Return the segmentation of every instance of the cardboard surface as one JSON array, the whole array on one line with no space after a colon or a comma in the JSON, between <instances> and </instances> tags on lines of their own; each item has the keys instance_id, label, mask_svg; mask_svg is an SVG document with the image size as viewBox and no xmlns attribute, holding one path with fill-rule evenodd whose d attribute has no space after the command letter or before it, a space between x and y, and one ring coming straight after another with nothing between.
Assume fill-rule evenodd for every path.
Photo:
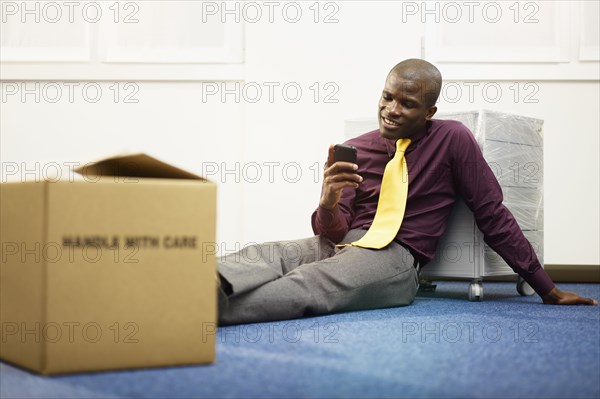
<instances>
[{"instance_id":1,"label":"cardboard surface","mask_svg":"<svg viewBox=\"0 0 600 399\"><path fill-rule=\"evenodd\" d=\"M142 154L113 158L96 173L81 181L40 182L3 184L0 192L2 259L0 272L2 337L0 344L0 358L45 374L84 371L206 363L214 361L216 320L216 276L215 265L216 187L213 183ZM132 170L138 171L136 178L115 177ZM122 165L125 160L133 168L114 170L113 165Z\"/></svg>"}]
</instances>

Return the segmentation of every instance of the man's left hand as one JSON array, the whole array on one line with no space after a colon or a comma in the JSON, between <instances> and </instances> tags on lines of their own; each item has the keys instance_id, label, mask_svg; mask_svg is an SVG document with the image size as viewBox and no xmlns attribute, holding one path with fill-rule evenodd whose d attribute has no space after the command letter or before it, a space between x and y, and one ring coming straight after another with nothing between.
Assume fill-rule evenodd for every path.
<instances>
[{"instance_id":1,"label":"man's left hand","mask_svg":"<svg viewBox=\"0 0 600 399\"><path fill-rule=\"evenodd\" d=\"M588 305L597 305L598 303L595 299L582 297L575 293L569 292L564 292L555 287L547 294L542 297L544 304L569 305L577 305L581 304Z\"/></svg>"}]
</instances>

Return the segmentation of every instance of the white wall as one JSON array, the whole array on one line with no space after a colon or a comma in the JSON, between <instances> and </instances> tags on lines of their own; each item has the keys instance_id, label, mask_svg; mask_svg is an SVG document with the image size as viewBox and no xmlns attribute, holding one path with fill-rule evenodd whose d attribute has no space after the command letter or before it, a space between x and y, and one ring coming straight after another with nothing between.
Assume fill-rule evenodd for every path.
<instances>
[{"instance_id":1,"label":"white wall","mask_svg":"<svg viewBox=\"0 0 600 399\"><path fill-rule=\"evenodd\" d=\"M114 102L109 82L100 83L104 93L101 101L92 105L79 96L74 102L62 101L56 104L12 97L2 101L0 154L3 162L27 163L30 169L34 163L85 161L124 151L144 151L197 173L207 172L219 185L218 239L224 253L254 241L289 239L311 235L310 216L317 204L320 190L320 165L325 159L328 144L343 141L344 119L375 116L378 97L388 70L397 62L408 57L420 57L423 26L417 18L399 23L402 10L400 2L339 2L338 24L315 23L308 17L293 25L282 19L245 25L245 87L249 96L254 98L253 87L263 87L262 97L254 103L243 97L237 101L233 95L202 97L207 84L200 82L138 81L137 104ZM509 80L497 81L503 95L494 103L476 86L472 100L463 82L456 82L466 89L461 98L442 98L438 107L445 110L487 108L545 119L545 261L549 264L600 264L599 249L599 121L600 95L598 81L533 81L534 86L524 86L528 81ZM302 88L302 96L294 104L281 90L286 83ZM276 85L272 103L265 83ZM316 102L314 96L317 86L321 96ZM337 103L324 102L327 94ZM518 87L520 96L516 101L514 95ZM491 81L478 81L481 87ZM444 75L445 65L438 64ZM290 85L289 96L295 95Z\"/></svg>"}]
</instances>

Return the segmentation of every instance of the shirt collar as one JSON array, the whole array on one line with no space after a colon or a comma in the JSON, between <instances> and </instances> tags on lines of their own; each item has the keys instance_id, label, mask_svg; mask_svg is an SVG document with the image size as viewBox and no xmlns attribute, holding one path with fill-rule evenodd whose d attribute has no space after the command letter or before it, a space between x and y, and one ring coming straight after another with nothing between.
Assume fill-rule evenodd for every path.
<instances>
[{"instance_id":1,"label":"shirt collar","mask_svg":"<svg viewBox=\"0 0 600 399\"><path fill-rule=\"evenodd\" d=\"M409 153L416 149L422 141L424 139L430 134L431 128L431 124L432 126L431 120L428 120L426 126L426 134L422 137L416 141L411 142L410 146L407 149L406 153ZM394 157L396 150L396 140L387 139L379 135L384 142L387 153L390 158Z\"/></svg>"}]
</instances>

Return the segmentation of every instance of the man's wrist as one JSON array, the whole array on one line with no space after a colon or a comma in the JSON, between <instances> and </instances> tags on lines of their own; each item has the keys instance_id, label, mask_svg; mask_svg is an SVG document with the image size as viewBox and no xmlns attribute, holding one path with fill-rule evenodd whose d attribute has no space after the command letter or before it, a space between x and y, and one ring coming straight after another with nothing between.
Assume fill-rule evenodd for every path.
<instances>
[{"instance_id":1,"label":"man's wrist","mask_svg":"<svg viewBox=\"0 0 600 399\"><path fill-rule=\"evenodd\" d=\"M561 291L556 287L554 287L550 292L542 296L543 302L546 303L551 304L555 304L559 302L561 298Z\"/></svg>"},{"instance_id":2,"label":"man's wrist","mask_svg":"<svg viewBox=\"0 0 600 399\"><path fill-rule=\"evenodd\" d=\"M336 217L336 212L337 204L333 209L329 209L320 203L317 212L317 218L321 226L326 227L331 226L334 221Z\"/></svg>"},{"instance_id":3,"label":"man's wrist","mask_svg":"<svg viewBox=\"0 0 600 399\"><path fill-rule=\"evenodd\" d=\"M331 212L336 208L337 204L337 203L332 204L322 200L322 198L320 202L319 201L319 206L324 209Z\"/></svg>"}]
</instances>

